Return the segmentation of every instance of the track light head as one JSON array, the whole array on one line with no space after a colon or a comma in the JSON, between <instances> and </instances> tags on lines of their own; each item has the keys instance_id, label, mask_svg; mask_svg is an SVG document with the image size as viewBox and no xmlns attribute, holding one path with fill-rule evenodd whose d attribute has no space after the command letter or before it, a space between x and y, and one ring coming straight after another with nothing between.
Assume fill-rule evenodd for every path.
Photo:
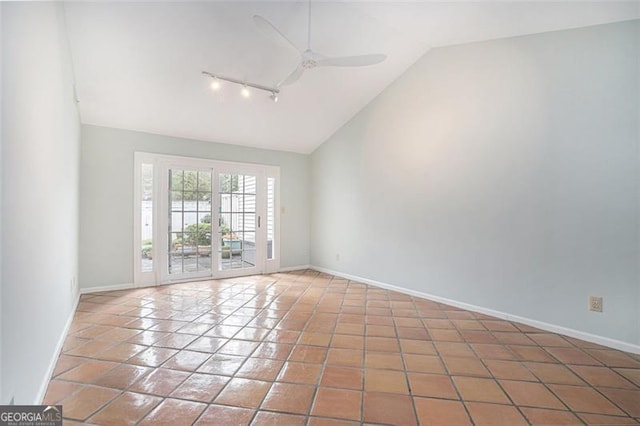
<instances>
[{"instance_id":1,"label":"track light head","mask_svg":"<svg viewBox=\"0 0 640 426\"><path fill-rule=\"evenodd\" d=\"M271 96L270 94L270 99L275 103L277 103L279 98L278 99L278 94L276 92L272 92Z\"/></svg>"},{"instance_id":2,"label":"track light head","mask_svg":"<svg viewBox=\"0 0 640 426\"><path fill-rule=\"evenodd\" d=\"M246 85L245 84L241 90L241 95L245 98L249 98L251 93Z\"/></svg>"},{"instance_id":3,"label":"track light head","mask_svg":"<svg viewBox=\"0 0 640 426\"><path fill-rule=\"evenodd\" d=\"M220 80L216 77L213 77L212 81L210 85L211 89L215 92L219 91L221 86Z\"/></svg>"}]
</instances>

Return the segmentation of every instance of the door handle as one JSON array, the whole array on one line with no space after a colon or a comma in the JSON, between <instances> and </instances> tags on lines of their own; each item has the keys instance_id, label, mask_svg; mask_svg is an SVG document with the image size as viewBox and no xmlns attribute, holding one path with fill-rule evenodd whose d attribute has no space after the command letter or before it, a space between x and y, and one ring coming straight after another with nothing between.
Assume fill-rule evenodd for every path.
<instances>
[{"instance_id":1,"label":"door handle","mask_svg":"<svg viewBox=\"0 0 640 426\"><path fill-rule=\"evenodd\" d=\"M258 228L262 227L261 226L261 216L258 216Z\"/></svg>"}]
</instances>

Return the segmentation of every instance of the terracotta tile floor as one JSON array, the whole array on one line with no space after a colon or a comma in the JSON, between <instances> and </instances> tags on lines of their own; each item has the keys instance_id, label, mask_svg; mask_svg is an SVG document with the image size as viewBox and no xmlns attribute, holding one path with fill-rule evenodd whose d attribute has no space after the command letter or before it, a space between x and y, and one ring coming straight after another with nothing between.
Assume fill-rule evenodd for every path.
<instances>
[{"instance_id":1,"label":"terracotta tile floor","mask_svg":"<svg viewBox=\"0 0 640 426\"><path fill-rule=\"evenodd\" d=\"M310 271L210 281L87 295L82 297L45 398L46 404L64 404L63 412L69 423L104 424L216 424L347 425L351 424L446 425L484 425L637 424L640 420L640 356L626 353L444 305Z\"/></svg>"}]
</instances>

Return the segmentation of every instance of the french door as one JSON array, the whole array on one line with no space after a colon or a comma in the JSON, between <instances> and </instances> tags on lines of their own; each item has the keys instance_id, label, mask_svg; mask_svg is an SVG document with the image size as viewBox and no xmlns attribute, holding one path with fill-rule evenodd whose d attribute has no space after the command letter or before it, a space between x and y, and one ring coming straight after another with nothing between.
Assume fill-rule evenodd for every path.
<instances>
[{"instance_id":1,"label":"french door","mask_svg":"<svg viewBox=\"0 0 640 426\"><path fill-rule=\"evenodd\" d=\"M136 285L160 284L201 279L221 278L277 271L279 267L277 234L276 184L279 170L273 167L142 154L136 155L136 178L139 189L137 195L142 207L136 213L136 233L135 244L142 254L135 264L137 270L135 275ZM145 228L150 222L157 224L150 230Z\"/></svg>"},{"instance_id":2,"label":"french door","mask_svg":"<svg viewBox=\"0 0 640 426\"><path fill-rule=\"evenodd\" d=\"M161 208L165 213L159 222L161 230L167 230L160 237L160 265L162 269L161 282L178 281L211 277L213 268L212 243L212 198L213 188L212 184L213 172L211 168L185 167L179 164L168 164L161 169L163 177L161 188Z\"/></svg>"},{"instance_id":3,"label":"french door","mask_svg":"<svg viewBox=\"0 0 640 426\"><path fill-rule=\"evenodd\" d=\"M233 275L240 270L244 273L256 273L262 271L265 258L263 247L264 234L262 224L262 216L258 213L263 211L264 197L257 196L264 193L259 186L259 173L248 171L238 173L230 170L217 173L218 187L217 201L218 219L218 231L216 241L218 262L217 266L218 276Z\"/></svg>"}]
</instances>

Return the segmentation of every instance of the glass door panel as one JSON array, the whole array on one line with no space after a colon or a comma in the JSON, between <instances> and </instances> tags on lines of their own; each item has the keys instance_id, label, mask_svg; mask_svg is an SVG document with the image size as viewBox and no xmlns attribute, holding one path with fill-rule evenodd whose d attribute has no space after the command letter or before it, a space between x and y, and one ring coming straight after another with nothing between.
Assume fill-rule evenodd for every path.
<instances>
[{"instance_id":1,"label":"glass door panel","mask_svg":"<svg viewBox=\"0 0 640 426\"><path fill-rule=\"evenodd\" d=\"M271 260L275 258L275 178L269 177L267 179L267 187L266 196L267 206L266 213L267 225L266 229L267 239L266 237L267 244L266 248L267 252L266 259Z\"/></svg>"},{"instance_id":2,"label":"glass door panel","mask_svg":"<svg viewBox=\"0 0 640 426\"><path fill-rule=\"evenodd\" d=\"M250 273L259 269L259 264L256 249L258 220L257 205L257 188L258 180L256 175L247 174L219 173L219 189L218 193L219 201L219 217L217 241L218 247L218 271L244 270L242 272Z\"/></svg>"},{"instance_id":3,"label":"glass door panel","mask_svg":"<svg viewBox=\"0 0 640 426\"><path fill-rule=\"evenodd\" d=\"M168 168L168 237L167 242L168 274L170 280L204 277L212 274L211 224L212 212L212 171L196 170Z\"/></svg>"},{"instance_id":4,"label":"glass door panel","mask_svg":"<svg viewBox=\"0 0 640 426\"><path fill-rule=\"evenodd\" d=\"M153 164L143 163L140 166L140 178L141 182L140 189L141 195L140 204L140 224L141 252L140 272L144 273L153 271L153 188L153 184L154 168Z\"/></svg>"}]
</instances>

